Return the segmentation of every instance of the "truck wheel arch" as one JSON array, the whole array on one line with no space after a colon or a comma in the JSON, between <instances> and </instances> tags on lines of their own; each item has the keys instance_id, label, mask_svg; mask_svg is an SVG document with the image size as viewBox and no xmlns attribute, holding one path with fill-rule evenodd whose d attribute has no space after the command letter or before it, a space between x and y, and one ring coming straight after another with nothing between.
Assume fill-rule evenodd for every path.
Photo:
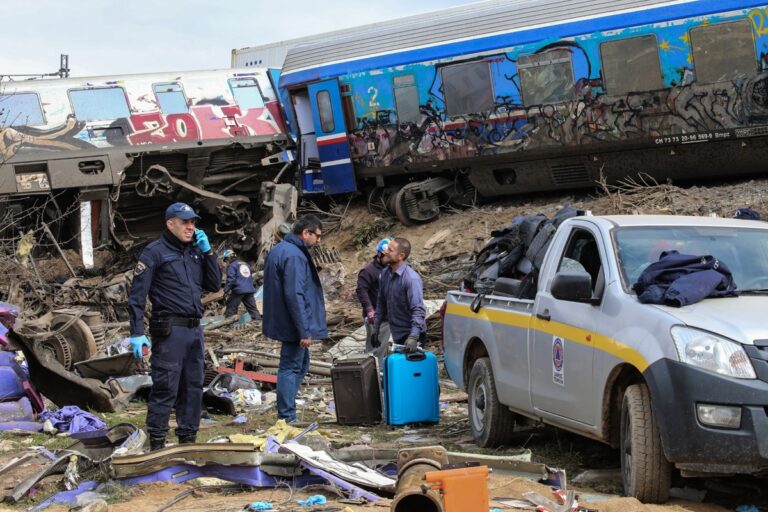
<instances>
[{"instance_id":1,"label":"truck wheel arch","mask_svg":"<svg viewBox=\"0 0 768 512\"><path fill-rule=\"evenodd\" d=\"M465 351L463 367L463 380L465 391L468 389L468 384L469 376L475 361L480 358L485 357L489 357L489 353L484 343L480 338L474 337L467 343L467 347Z\"/></svg>"},{"instance_id":2,"label":"truck wheel arch","mask_svg":"<svg viewBox=\"0 0 768 512\"><path fill-rule=\"evenodd\" d=\"M625 363L616 366L611 372L606 380L605 386L603 392L602 412L601 419L602 440L608 444L613 448L619 448L620 426L620 419L623 399L626 388L633 384L644 382L642 375L635 367L629 364Z\"/></svg>"}]
</instances>

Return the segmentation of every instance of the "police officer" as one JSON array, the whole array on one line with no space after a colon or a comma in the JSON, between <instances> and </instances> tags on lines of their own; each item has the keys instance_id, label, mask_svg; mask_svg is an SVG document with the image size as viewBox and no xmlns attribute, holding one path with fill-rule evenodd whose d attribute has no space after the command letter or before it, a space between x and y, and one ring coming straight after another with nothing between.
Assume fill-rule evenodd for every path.
<instances>
[{"instance_id":1,"label":"police officer","mask_svg":"<svg viewBox=\"0 0 768 512\"><path fill-rule=\"evenodd\" d=\"M158 240L151 242L141 253L135 269L129 297L130 331L134 357L141 357L143 346L152 347L150 362L153 385L149 398L146 424L152 451L164 448L171 409L175 407L177 427L175 431L180 443L194 443L200 420L204 374L204 349L203 332L200 322L203 312L201 296L203 290L214 292L221 288L221 273L216 256L205 233L194 225L199 217L191 207L183 203L173 203L165 212L166 229ZM148 293L152 303L149 333L152 339L152 344L145 335L143 317Z\"/></svg>"},{"instance_id":2,"label":"police officer","mask_svg":"<svg viewBox=\"0 0 768 512\"><path fill-rule=\"evenodd\" d=\"M227 248L222 255L223 260L227 265L226 282L224 288L225 296L228 296L226 303L226 310L225 315L229 316L237 314L238 308L241 302L244 304L253 321L261 319L258 311L254 297L255 289L250 266L238 259L235 253Z\"/></svg>"}]
</instances>

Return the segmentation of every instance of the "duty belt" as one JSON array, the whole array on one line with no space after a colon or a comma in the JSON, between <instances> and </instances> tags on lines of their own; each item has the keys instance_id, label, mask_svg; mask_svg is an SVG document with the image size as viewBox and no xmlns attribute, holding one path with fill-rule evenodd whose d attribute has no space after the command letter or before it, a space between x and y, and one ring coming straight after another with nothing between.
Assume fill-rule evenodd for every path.
<instances>
[{"instance_id":1,"label":"duty belt","mask_svg":"<svg viewBox=\"0 0 768 512\"><path fill-rule=\"evenodd\" d=\"M187 317L169 316L168 319L171 325L192 328L198 327L200 324L200 318L192 317Z\"/></svg>"}]
</instances>

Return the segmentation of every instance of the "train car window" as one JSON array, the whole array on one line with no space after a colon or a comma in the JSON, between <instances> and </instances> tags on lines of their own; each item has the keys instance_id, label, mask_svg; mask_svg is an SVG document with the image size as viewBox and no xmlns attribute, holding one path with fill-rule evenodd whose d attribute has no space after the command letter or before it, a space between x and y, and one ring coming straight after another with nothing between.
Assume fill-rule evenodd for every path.
<instances>
[{"instance_id":1,"label":"train car window","mask_svg":"<svg viewBox=\"0 0 768 512\"><path fill-rule=\"evenodd\" d=\"M525 105L536 105L554 103L571 100L575 98L573 71L570 50L559 49L536 54L520 56L517 61L518 73L520 78L522 95Z\"/></svg>"},{"instance_id":2,"label":"train car window","mask_svg":"<svg viewBox=\"0 0 768 512\"><path fill-rule=\"evenodd\" d=\"M45 119L38 95L35 93L14 93L0 95L0 128L5 128L15 126L37 126L45 124Z\"/></svg>"},{"instance_id":3,"label":"train car window","mask_svg":"<svg viewBox=\"0 0 768 512\"><path fill-rule=\"evenodd\" d=\"M393 78L395 106L397 118L399 123L414 122L418 122L420 118L419 99L418 90L415 84L415 79L414 75L407 75L403 76L398 76Z\"/></svg>"},{"instance_id":4,"label":"train car window","mask_svg":"<svg viewBox=\"0 0 768 512\"><path fill-rule=\"evenodd\" d=\"M714 24L693 28L690 32L694 69L697 82L705 84L727 81L747 75L751 75L757 72L757 59L752 28L748 20Z\"/></svg>"},{"instance_id":5,"label":"train car window","mask_svg":"<svg viewBox=\"0 0 768 512\"><path fill-rule=\"evenodd\" d=\"M446 66L441 69L441 74L447 113L450 116L489 111L493 109L494 103L494 95L490 67L490 63L483 61Z\"/></svg>"},{"instance_id":6,"label":"train car window","mask_svg":"<svg viewBox=\"0 0 768 512\"><path fill-rule=\"evenodd\" d=\"M607 94L618 95L634 92L639 92L657 90L664 87L660 64L657 40L654 35L645 36L606 42L601 44L600 48L603 70L604 87Z\"/></svg>"},{"instance_id":7,"label":"train car window","mask_svg":"<svg viewBox=\"0 0 768 512\"><path fill-rule=\"evenodd\" d=\"M322 90L317 92L316 99L321 124L321 128L324 133L329 133L334 132L335 126L331 101L329 91L325 90Z\"/></svg>"},{"instance_id":8,"label":"train car window","mask_svg":"<svg viewBox=\"0 0 768 512\"><path fill-rule=\"evenodd\" d=\"M183 90L180 84L176 83L166 83L164 84L154 84L153 89L159 105L161 112L166 115L188 113L188 104Z\"/></svg>"},{"instance_id":9,"label":"train car window","mask_svg":"<svg viewBox=\"0 0 768 512\"><path fill-rule=\"evenodd\" d=\"M264 108L264 101L257 83L255 79L248 78L246 79L230 79L229 81L235 101L242 110L247 110L253 108Z\"/></svg>"},{"instance_id":10,"label":"train car window","mask_svg":"<svg viewBox=\"0 0 768 512\"><path fill-rule=\"evenodd\" d=\"M120 87L71 90L68 91L69 96L76 118L81 121L92 121L109 120L121 118L128 118L130 113L124 90Z\"/></svg>"}]
</instances>

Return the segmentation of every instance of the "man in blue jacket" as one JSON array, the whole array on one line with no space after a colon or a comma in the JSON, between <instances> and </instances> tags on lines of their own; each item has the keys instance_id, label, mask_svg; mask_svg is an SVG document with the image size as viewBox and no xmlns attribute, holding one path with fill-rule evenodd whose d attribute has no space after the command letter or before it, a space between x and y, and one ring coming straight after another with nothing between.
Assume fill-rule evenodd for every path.
<instances>
[{"instance_id":1,"label":"man in blue jacket","mask_svg":"<svg viewBox=\"0 0 768 512\"><path fill-rule=\"evenodd\" d=\"M175 408L177 427L175 431L180 443L194 443L199 426L203 392L204 370L204 349L203 330L199 323L204 311L201 299L202 291L217 292L221 286L221 274L216 255L212 250L207 235L200 229L196 229L195 222L199 217L191 207L183 203L173 203L165 212L166 229L159 239L148 244L141 253L135 268L129 296L130 336L134 357L141 358L143 346L152 347L150 360L153 385L149 397L146 424L152 450L163 449L169 426L170 409ZM149 328L152 344L144 332L144 314L147 296L151 298L152 308Z\"/></svg>"},{"instance_id":2,"label":"man in blue jacket","mask_svg":"<svg viewBox=\"0 0 768 512\"><path fill-rule=\"evenodd\" d=\"M254 286L253 279L250 266L239 260L234 252L228 249L224 251L222 258L227 266L227 273L226 282L224 288L225 297L227 297L225 315L229 317L237 314L238 308L241 302L244 303L245 307L253 321L260 319L260 315L257 309L254 297L256 290Z\"/></svg>"},{"instance_id":3,"label":"man in blue jacket","mask_svg":"<svg viewBox=\"0 0 768 512\"><path fill-rule=\"evenodd\" d=\"M263 330L265 336L282 342L278 371L277 394L278 418L289 422L296 421L295 399L302 381L308 370L310 357L309 350L313 340L327 338L327 332L324 299L319 276L308 249L317 244L322 236L322 223L315 215L307 215L296 220L291 233L285 235L284 239L269 252L264 265Z\"/></svg>"}]
</instances>

